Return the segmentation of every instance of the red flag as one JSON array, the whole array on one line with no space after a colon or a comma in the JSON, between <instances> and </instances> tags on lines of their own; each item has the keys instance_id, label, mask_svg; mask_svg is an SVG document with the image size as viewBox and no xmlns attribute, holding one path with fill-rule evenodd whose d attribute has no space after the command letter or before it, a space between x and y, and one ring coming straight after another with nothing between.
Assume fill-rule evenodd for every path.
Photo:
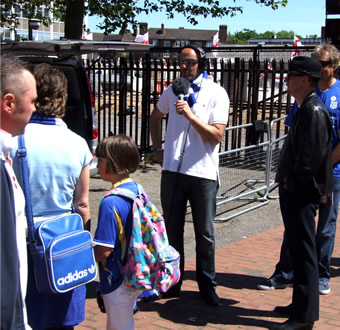
<instances>
[{"instance_id":1,"label":"red flag","mask_svg":"<svg viewBox=\"0 0 340 330\"><path fill-rule=\"evenodd\" d=\"M150 43L148 41L148 32L143 35L138 35L140 34L136 35L136 36L134 40L135 43L139 43L146 44Z\"/></svg>"},{"instance_id":2,"label":"red flag","mask_svg":"<svg viewBox=\"0 0 340 330\"><path fill-rule=\"evenodd\" d=\"M303 46L300 40L294 35L293 46L297 47L302 46ZM297 57L295 56L300 56L300 50L299 52L296 48L296 50L292 52L291 57L292 58Z\"/></svg>"},{"instance_id":3,"label":"red flag","mask_svg":"<svg viewBox=\"0 0 340 330\"><path fill-rule=\"evenodd\" d=\"M217 32L213 37L213 43L212 47L214 48L218 47L219 39L219 32Z\"/></svg>"}]
</instances>

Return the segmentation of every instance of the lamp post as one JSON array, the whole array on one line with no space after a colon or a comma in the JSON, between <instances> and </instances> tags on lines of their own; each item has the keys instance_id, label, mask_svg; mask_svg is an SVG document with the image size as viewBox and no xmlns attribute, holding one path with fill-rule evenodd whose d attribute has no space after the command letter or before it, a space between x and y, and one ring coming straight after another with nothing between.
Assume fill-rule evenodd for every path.
<instances>
[{"instance_id":1,"label":"lamp post","mask_svg":"<svg viewBox=\"0 0 340 330\"><path fill-rule=\"evenodd\" d=\"M39 28L40 24L40 20L34 19L29 19L28 30L28 38L29 40L33 40L33 30L37 30Z\"/></svg>"}]
</instances>

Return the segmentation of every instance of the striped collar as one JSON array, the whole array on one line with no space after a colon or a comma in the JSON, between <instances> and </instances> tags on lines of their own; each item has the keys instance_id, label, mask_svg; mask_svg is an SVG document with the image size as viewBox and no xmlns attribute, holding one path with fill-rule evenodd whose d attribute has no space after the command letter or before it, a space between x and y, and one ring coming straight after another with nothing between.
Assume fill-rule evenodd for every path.
<instances>
[{"instance_id":1,"label":"striped collar","mask_svg":"<svg viewBox=\"0 0 340 330\"><path fill-rule=\"evenodd\" d=\"M67 126L64 121L60 118L57 118L53 116L50 116L38 113L34 113L31 118L29 122L30 123L40 124L44 125L48 125Z\"/></svg>"}]
</instances>

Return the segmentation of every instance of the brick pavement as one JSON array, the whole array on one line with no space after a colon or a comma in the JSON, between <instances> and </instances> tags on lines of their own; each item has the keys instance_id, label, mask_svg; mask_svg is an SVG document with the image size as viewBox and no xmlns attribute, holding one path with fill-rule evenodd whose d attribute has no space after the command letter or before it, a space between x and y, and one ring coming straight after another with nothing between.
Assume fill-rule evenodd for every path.
<instances>
[{"instance_id":1,"label":"brick pavement","mask_svg":"<svg viewBox=\"0 0 340 330\"><path fill-rule=\"evenodd\" d=\"M220 305L216 307L211 307L205 304L200 298L195 280L195 258L186 261L185 281L182 288L183 290L180 298L156 301L152 303L143 303L139 312L135 316L135 329L191 329L195 328L216 329L245 329L268 328L276 322L282 322L286 320L272 311L276 305L288 305L291 300L292 289L261 291L256 289L256 284L265 277L270 276L278 259L283 230L281 226L221 248L216 251L216 267L218 287L217 292L221 299ZM340 239L338 234L332 261L332 268L331 291L329 295L320 297L320 319L313 328L322 330L335 329L340 329ZM96 300L89 297L86 301L86 321L76 327L76 330L95 329L101 330L105 328L106 315L101 313L97 307Z\"/></svg>"}]
</instances>

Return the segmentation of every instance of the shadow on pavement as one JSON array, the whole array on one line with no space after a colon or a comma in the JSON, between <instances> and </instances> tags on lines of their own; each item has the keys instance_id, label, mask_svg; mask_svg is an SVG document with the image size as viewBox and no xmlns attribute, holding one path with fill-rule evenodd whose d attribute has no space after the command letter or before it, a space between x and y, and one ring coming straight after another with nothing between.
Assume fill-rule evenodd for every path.
<instances>
[{"instance_id":1,"label":"shadow on pavement","mask_svg":"<svg viewBox=\"0 0 340 330\"><path fill-rule=\"evenodd\" d=\"M257 284L266 278L261 277L241 274L229 273L216 273L216 281L218 284L218 286L222 286L233 289L244 289L257 290ZM184 280L191 280L196 281L195 271L184 271Z\"/></svg>"},{"instance_id":2,"label":"shadow on pavement","mask_svg":"<svg viewBox=\"0 0 340 330\"><path fill-rule=\"evenodd\" d=\"M234 306L234 305L240 302L230 299L221 299L219 306L214 307L206 305L204 301L200 297L199 292L187 291L181 291L181 298L170 299L164 303L159 301L151 302L146 302L142 301L138 304L139 310L144 312L151 311L156 311L162 319L168 320L172 322L194 326L205 326L210 323L211 324L227 325L250 326L268 328L277 323L262 319L260 317L265 318L280 317L277 313L262 310L250 309Z\"/></svg>"}]
</instances>

